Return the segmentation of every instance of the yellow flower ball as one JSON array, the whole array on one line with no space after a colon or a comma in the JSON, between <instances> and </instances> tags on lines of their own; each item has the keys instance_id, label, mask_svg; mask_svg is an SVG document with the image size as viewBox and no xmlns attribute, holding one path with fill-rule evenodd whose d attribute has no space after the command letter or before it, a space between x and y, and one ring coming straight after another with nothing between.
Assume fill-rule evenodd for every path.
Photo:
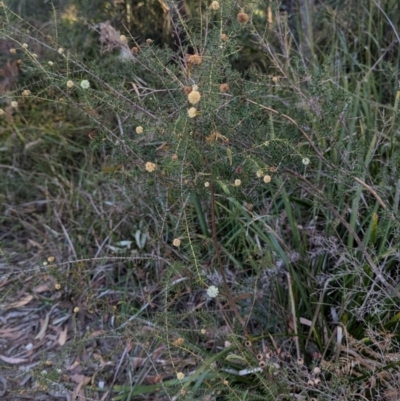
<instances>
[{"instance_id":1,"label":"yellow flower ball","mask_svg":"<svg viewBox=\"0 0 400 401\"><path fill-rule=\"evenodd\" d=\"M151 162L146 162L145 167L146 171L151 172L153 172L156 168L156 164Z\"/></svg>"},{"instance_id":2,"label":"yellow flower ball","mask_svg":"<svg viewBox=\"0 0 400 401\"><path fill-rule=\"evenodd\" d=\"M215 11L217 11L220 7L220 5L218 1L213 1L211 4L211 9Z\"/></svg>"},{"instance_id":3,"label":"yellow flower ball","mask_svg":"<svg viewBox=\"0 0 400 401\"><path fill-rule=\"evenodd\" d=\"M264 182L267 183L271 182L271 176L269 175L265 175L263 179Z\"/></svg>"},{"instance_id":4,"label":"yellow flower ball","mask_svg":"<svg viewBox=\"0 0 400 401\"><path fill-rule=\"evenodd\" d=\"M189 93L188 98L189 103L193 104L194 105L198 103L199 103L200 99L201 99L201 95L199 91L195 90L193 90L193 91Z\"/></svg>"}]
</instances>

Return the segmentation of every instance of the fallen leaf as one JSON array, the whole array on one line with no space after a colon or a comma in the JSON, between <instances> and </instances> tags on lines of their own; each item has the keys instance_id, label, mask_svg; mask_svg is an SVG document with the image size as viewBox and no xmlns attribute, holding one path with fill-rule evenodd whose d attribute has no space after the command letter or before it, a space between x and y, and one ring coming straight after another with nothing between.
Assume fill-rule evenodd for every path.
<instances>
[{"instance_id":1,"label":"fallen leaf","mask_svg":"<svg viewBox=\"0 0 400 401\"><path fill-rule=\"evenodd\" d=\"M31 239L28 239L28 242L31 247L35 247L41 249L43 249L43 246L37 242Z\"/></svg>"},{"instance_id":2,"label":"fallen leaf","mask_svg":"<svg viewBox=\"0 0 400 401\"><path fill-rule=\"evenodd\" d=\"M52 288L50 289L48 284L44 283L45 284L42 284L38 286L33 289L33 292L38 293L47 292L51 290L52 289L54 288Z\"/></svg>"},{"instance_id":3,"label":"fallen leaf","mask_svg":"<svg viewBox=\"0 0 400 401\"><path fill-rule=\"evenodd\" d=\"M50 315L52 311L50 311L46 316L43 322L42 318L41 321L42 324L41 329L37 335L36 335L35 339L41 339L44 337L48 326L49 320Z\"/></svg>"},{"instance_id":4,"label":"fallen leaf","mask_svg":"<svg viewBox=\"0 0 400 401\"><path fill-rule=\"evenodd\" d=\"M79 374L74 374L68 377L74 382L79 384L82 383L85 385L89 383L91 379L91 377L89 377Z\"/></svg>"},{"instance_id":5,"label":"fallen leaf","mask_svg":"<svg viewBox=\"0 0 400 401\"><path fill-rule=\"evenodd\" d=\"M0 354L0 359L7 363L12 364L16 364L29 362L28 361L27 359L19 358L8 357L1 355Z\"/></svg>"},{"instance_id":6,"label":"fallen leaf","mask_svg":"<svg viewBox=\"0 0 400 401\"><path fill-rule=\"evenodd\" d=\"M78 366L80 365L80 361L79 358L77 359L68 367L67 366L67 370L73 370Z\"/></svg>"},{"instance_id":7,"label":"fallen leaf","mask_svg":"<svg viewBox=\"0 0 400 401\"><path fill-rule=\"evenodd\" d=\"M91 378L83 375L77 374L73 374L75 375L70 376L70 378L73 382L77 383L77 385L74 390L73 395L74 399L77 398L81 401L85 401L86 399L85 394L84 396L83 386L87 385L91 380Z\"/></svg>"},{"instance_id":8,"label":"fallen leaf","mask_svg":"<svg viewBox=\"0 0 400 401\"><path fill-rule=\"evenodd\" d=\"M60 333L58 340L59 345L64 346L67 340L67 336L68 326L66 325L65 327Z\"/></svg>"},{"instance_id":9,"label":"fallen leaf","mask_svg":"<svg viewBox=\"0 0 400 401\"><path fill-rule=\"evenodd\" d=\"M99 330L92 332L90 335L90 337L97 337L103 335L104 335L106 334L106 330Z\"/></svg>"},{"instance_id":10,"label":"fallen leaf","mask_svg":"<svg viewBox=\"0 0 400 401\"><path fill-rule=\"evenodd\" d=\"M149 375L144 378L144 383L149 384L156 384L162 382L162 379L161 375L153 376L149 376Z\"/></svg>"},{"instance_id":11,"label":"fallen leaf","mask_svg":"<svg viewBox=\"0 0 400 401\"><path fill-rule=\"evenodd\" d=\"M14 308L18 308L23 306L27 304L34 298L33 295L29 294L27 294L27 295L18 301L10 303L10 304L4 306L4 310L6 310Z\"/></svg>"}]
</instances>

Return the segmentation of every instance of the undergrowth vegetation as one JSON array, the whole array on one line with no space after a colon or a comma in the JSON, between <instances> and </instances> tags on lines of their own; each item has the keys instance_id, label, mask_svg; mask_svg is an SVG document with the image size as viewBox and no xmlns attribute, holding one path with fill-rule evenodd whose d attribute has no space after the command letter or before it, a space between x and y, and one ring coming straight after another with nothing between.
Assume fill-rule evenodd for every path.
<instances>
[{"instance_id":1,"label":"undergrowth vegetation","mask_svg":"<svg viewBox=\"0 0 400 401\"><path fill-rule=\"evenodd\" d=\"M87 14L73 2L60 14L54 7L51 24L21 18L12 3L2 2L0 94L1 274L0 362L4 373L2 395L17 398L34 391L44 399L133 400L280 400L398 399L400 352L398 329L400 316L399 259L400 144L399 117L400 10L397 0L324 1L289 16L279 2L218 0L190 3L186 11L175 1L158 1L166 21L163 25L173 43L169 46L116 29L110 22Z\"/></svg>"}]
</instances>

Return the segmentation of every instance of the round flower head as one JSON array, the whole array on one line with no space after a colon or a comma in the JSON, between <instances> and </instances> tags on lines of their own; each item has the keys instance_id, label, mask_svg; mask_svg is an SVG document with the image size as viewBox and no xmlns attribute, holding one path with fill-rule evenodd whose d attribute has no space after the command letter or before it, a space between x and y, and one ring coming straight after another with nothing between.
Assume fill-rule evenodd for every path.
<instances>
[{"instance_id":1,"label":"round flower head","mask_svg":"<svg viewBox=\"0 0 400 401\"><path fill-rule=\"evenodd\" d=\"M63 54L64 53L64 49L63 48L59 48L58 51L59 54Z\"/></svg>"},{"instance_id":2,"label":"round flower head","mask_svg":"<svg viewBox=\"0 0 400 401\"><path fill-rule=\"evenodd\" d=\"M192 93L192 88L189 86L185 86L184 88L184 92L188 95L191 91Z\"/></svg>"},{"instance_id":3,"label":"round flower head","mask_svg":"<svg viewBox=\"0 0 400 401\"><path fill-rule=\"evenodd\" d=\"M138 47L132 47L131 50L132 54L136 55L139 51Z\"/></svg>"},{"instance_id":4,"label":"round flower head","mask_svg":"<svg viewBox=\"0 0 400 401\"><path fill-rule=\"evenodd\" d=\"M54 62L50 61L48 61L49 66L53 66L54 64Z\"/></svg>"},{"instance_id":5,"label":"round flower head","mask_svg":"<svg viewBox=\"0 0 400 401\"><path fill-rule=\"evenodd\" d=\"M179 380L183 380L185 376L186 375L182 372L178 372L177 375L177 379Z\"/></svg>"},{"instance_id":6,"label":"round flower head","mask_svg":"<svg viewBox=\"0 0 400 401\"><path fill-rule=\"evenodd\" d=\"M192 86L192 90L194 91L198 91L199 88L197 84L195 84Z\"/></svg>"},{"instance_id":7,"label":"round flower head","mask_svg":"<svg viewBox=\"0 0 400 401\"><path fill-rule=\"evenodd\" d=\"M5 113L3 109L0 109L0 116L4 115Z\"/></svg>"},{"instance_id":8,"label":"round flower head","mask_svg":"<svg viewBox=\"0 0 400 401\"><path fill-rule=\"evenodd\" d=\"M241 185L241 180L239 179L237 179L234 181L234 185L238 187Z\"/></svg>"},{"instance_id":9,"label":"round flower head","mask_svg":"<svg viewBox=\"0 0 400 401\"><path fill-rule=\"evenodd\" d=\"M212 298L214 298L218 296L219 292L218 288L216 286L212 285L209 287L208 287L207 291L207 295Z\"/></svg>"},{"instance_id":10,"label":"round flower head","mask_svg":"<svg viewBox=\"0 0 400 401\"><path fill-rule=\"evenodd\" d=\"M218 10L220 6L218 1L213 1L211 4L211 9L215 11L217 11Z\"/></svg>"},{"instance_id":11,"label":"round flower head","mask_svg":"<svg viewBox=\"0 0 400 401\"><path fill-rule=\"evenodd\" d=\"M12 48L8 51L12 54L16 54L17 52L15 48Z\"/></svg>"},{"instance_id":12,"label":"round flower head","mask_svg":"<svg viewBox=\"0 0 400 401\"><path fill-rule=\"evenodd\" d=\"M155 170L156 166L156 164L151 162L146 162L145 167L146 171L151 172L153 172Z\"/></svg>"},{"instance_id":13,"label":"round flower head","mask_svg":"<svg viewBox=\"0 0 400 401\"><path fill-rule=\"evenodd\" d=\"M18 108L18 102L16 101L12 101L11 104L12 107L14 108Z\"/></svg>"},{"instance_id":14,"label":"round flower head","mask_svg":"<svg viewBox=\"0 0 400 401\"><path fill-rule=\"evenodd\" d=\"M249 15L242 11L238 13L237 18L238 22L243 24L248 22L249 20Z\"/></svg>"},{"instance_id":15,"label":"round flower head","mask_svg":"<svg viewBox=\"0 0 400 401\"><path fill-rule=\"evenodd\" d=\"M66 84L68 88L72 88L74 86L74 82L71 80L67 81L67 84Z\"/></svg>"},{"instance_id":16,"label":"round flower head","mask_svg":"<svg viewBox=\"0 0 400 401\"><path fill-rule=\"evenodd\" d=\"M30 95L31 93L31 91L29 90L25 90L20 94L25 97Z\"/></svg>"},{"instance_id":17,"label":"round flower head","mask_svg":"<svg viewBox=\"0 0 400 401\"><path fill-rule=\"evenodd\" d=\"M191 107L190 110L189 108L187 113L190 118L195 118L197 115L197 109L195 107Z\"/></svg>"},{"instance_id":18,"label":"round flower head","mask_svg":"<svg viewBox=\"0 0 400 401\"><path fill-rule=\"evenodd\" d=\"M222 40L226 42L229 38L228 35L227 36L224 32L223 35L222 33L220 37L221 39Z\"/></svg>"},{"instance_id":19,"label":"round flower head","mask_svg":"<svg viewBox=\"0 0 400 401\"><path fill-rule=\"evenodd\" d=\"M197 104L200 100L201 99L201 95L199 91L193 90L193 91L189 93L188 98L189 103L193 104L193 105Z\"/></svg>"},{"instance_id":20,"label":"round flower head","mask_svg":"<svg viewBox=\"0 0 400 401\"><path fill-rule=\"evenodd\" d=\"M258 170L256 173L257 178L259 178L263 177L263 171L262 170Z\"/></svg>"},{"instance_id":21,"label":"round flower head","mask_svg":"<svg viewBox=\"0 0 400 401\"><path fill-rule=\"evenodd\" d=\"M229 90L229 85L226 83L224 83L220 85L220 92L225 93Z\"/></svg>"},{"instance_id":22,"label":"round flower head","mask_svg":"<svg viewBox=\"0 0 400 401\"><path fill-rule=\"evenodd\" d=\"M264 182L267 183L271 182L271 176L269 175L265 175L263 179Z\"/></svg>"},{"instance_id":23,"label":"round flower head","mask_svg":"<svg viewBox=\"0 0 400 401\"><path fill-rule=\"evenodd\" d=\"M120 35L120 41L125 44L128 42L127 37L124 35Z\"/></svg>"},{"instance_id":24,"label":"round flower head","mask_svg":"<svg viewBox=\"0 0 400 401\"><path fill-rule=\"evenodd\" d=\"M84 89L88 89L90 86L90 84L88 80L82 80L80 84L81 88Z\"/></svg>"},{"instance_id":25,"label":"round flower head","mask_svg":"<svg viewBox=\"0 0 400 401\"><path fill-rule=\"evenodd\" d=\"M210 185L210 184L208 181L204 183L204 185L207 189Z\"/></svg>"},{"instance_id":26,"label":"round flower head","mask_svg":"<svg viewBox=\"0 0 400 401\"><path fill-rule=\"evenodd\" d=\"M194 65L200 65L202 62L202 57L199 55L196 54L192 55L187 55L186 59L187 59L188 62Z\"/></svg>"},{"instance_id":27,"label":"round flower head","mask_svg":"<svg viewBox=\"0 0 400 401\"><path fill-rule=\"evenodd\" d=\"M25 43L21 46L25 49L29 48L28 47L28 44Z\"/></svg>"},{"instance_id":28,"label":"round flower head","mask_svg":"<svg viewBox=\"0 0 400 401\"><path fill-rule=\"evenodd\" d=\"M182 241L178 238L175 238L173 241L173 246L178 247L180 246L181 242Z\"/></svg>"},{"instance_id":29,"label":"round flower head","mask_svg":"<svg viewBox=\"0 0 400 401\"><path fill-rule=\"evenodd\" d=\"M136 127L136 130L135 130L137 134L142 134L143 132L143 127L141 126Z\"/></svg>"},{"instance_id":30,"label":"round flower head","mask_svg":"<svg viewBox=\"0 0 400 401\"><path fill-rule=\"evenodd\" d=\"M306 157L302 159L302 161L303 165L307 166L310 162L310 159Z\"/></svg>"}]
</instances>

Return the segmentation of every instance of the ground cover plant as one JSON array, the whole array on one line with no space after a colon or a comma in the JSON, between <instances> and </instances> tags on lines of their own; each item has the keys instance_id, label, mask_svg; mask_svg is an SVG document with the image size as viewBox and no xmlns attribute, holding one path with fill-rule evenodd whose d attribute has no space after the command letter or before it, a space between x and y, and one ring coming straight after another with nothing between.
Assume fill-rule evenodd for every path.
<instances>
[{"instance_id":1,"label":"ground cover plant","mask_svg":"<svg viewBox=\"0 0 400 401\"><path fill-rule=\"evenodd\" d=\"M23 15L25 3L1 2L0 128L1 236L0 393L3 399L172 400L328 400L347 399L396 400L399 391L399 226L398 209L400 196L399 163L399 6L395 0L326 1L289 11L288 2L222 0L197 2L149 1L147 13L143 2L98 2L100 14L93 16L93 3L61 2L47 9L48 22ZM165 30L148 38L148 24L132 23L134 16L161 16L155 25ZM132 26L144 28L134 35ZM172 38L163 45L161 37Z\"/></svg>"}]
</instances>

